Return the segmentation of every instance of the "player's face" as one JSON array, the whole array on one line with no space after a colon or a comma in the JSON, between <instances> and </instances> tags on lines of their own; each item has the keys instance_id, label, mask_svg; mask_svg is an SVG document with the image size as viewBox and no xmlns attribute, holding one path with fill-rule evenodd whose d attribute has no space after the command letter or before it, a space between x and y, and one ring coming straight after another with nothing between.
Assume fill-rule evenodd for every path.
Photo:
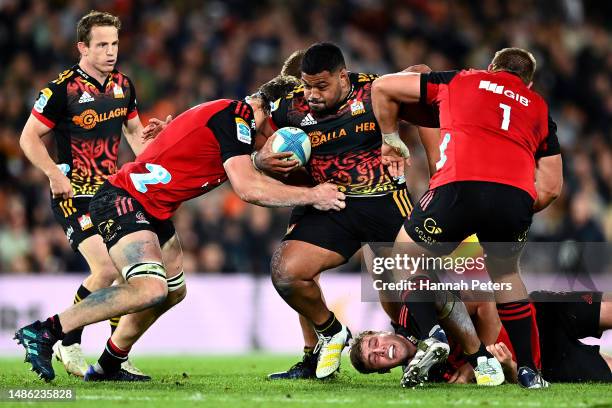
<instances>
[{"instance_id":1,"label":"player's face","mask_svg":"<svg viewBox=\"0 0 612 408\"><path fill-rule=\"evenodd\" d=\"M311 110L317 112L322 112L336 107L340 102L346 93L348 81L347 71L343 68L331 73L327 71L312 75L302 73L302 79L304 86L304 95Z\"/></svg>"},{"instance_id":2,"label":"player's face","mask_svg":"<svg viewBox=\"0 0 612 408\"><path fill-rule=\"evenodd\" d=\"M82 57L86 60L88 64L98 71L104 73L110 73L114 68L117 60L118 52L118 31L116 27L112 26L94 26L91 30L91 39L88 45L83 43L78 43L86 45L83 48L79 47Z\"/></svg>"},{"instance_id":3,"label":"player's face","mask_svg":"<svg viewBox=\"0 0 612 408\"><path fill-rule=\"evenodd\" d=\"M414 354L408 344L408 341L400 336L389 332L370 335L363 338L361 348L362 354L362 358L367 368L378 371L390 369L399 366Z\"/></svg>"}]
</instances>

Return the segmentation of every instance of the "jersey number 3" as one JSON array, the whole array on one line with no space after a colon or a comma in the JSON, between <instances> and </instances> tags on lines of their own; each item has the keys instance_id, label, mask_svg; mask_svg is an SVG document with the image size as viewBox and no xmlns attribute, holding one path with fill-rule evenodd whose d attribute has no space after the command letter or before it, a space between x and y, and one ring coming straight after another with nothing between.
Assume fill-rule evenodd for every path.
<instances>
[{"instance_id":1,"label":"jersey number 3","mask_svg":"<svg viewBox=\"0 0 612 408\"><path fill-rule=\"evenodd\" d=\"M150 163L146 163L145 166L149 173L134 173L129 175L135 188L138 192L142 193L146 193L148 190L147 185L152 184L166 184L170 182L171 178L171 174L163 167L159 165Z\"/></svg>"}]
</instances>

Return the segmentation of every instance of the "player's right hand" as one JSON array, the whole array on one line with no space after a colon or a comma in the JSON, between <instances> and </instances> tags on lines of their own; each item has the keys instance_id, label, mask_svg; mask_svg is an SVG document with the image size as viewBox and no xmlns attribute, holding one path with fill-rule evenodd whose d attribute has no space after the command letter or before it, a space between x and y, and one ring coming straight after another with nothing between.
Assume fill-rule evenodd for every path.
<instances>
[{"instance_id":1,"label":"player's right hand","mask_svg":"<svg viewBox=\"0 0 612 408\"><path fill-rule=\"evenodd\" d=\"M266 141L264 145L257 153L255 157L255 164L259 170L269 174L287 175L299 167L299 161L295 160L287 160L294 154L290 152L273 153L272 148L272 143L275 136L271 136Z\"/></svg>"},{"instance_id":2,"label":"player's right hand","mask_svg":"<svg viewBox=\"0 0 612 408\"><path fill-rule=\"evenodd\" d=\"M405 167L409 167L411 163L410 162L410 157L406 158L402 157L396 148L385 143L383 143L381 149L381 160L382 164L386 166L388 170L390 175L394 178L398 178L404 176Z\"/></svg>"},{"instance_id":3,"label":"player's right hand","mask_svg":"<svg viewBox=\"0 0 612 408\"><path fill-rule=\"evenodd\" d=\"M323 183L311 189L314 196L312 204L317 210L325 211L332 210L338 211L344 209L346 205L345 201L345 194L339 191L337 185L330 183Z\"/></svg>"},{"instance_id":4,"label":"player's right hand","mask_svg":"<svg viewBox=\"0 0 612 408\"><path fill-rule=\"evenodd\" d=\"M171 115L168 115L165 121L159 120L161 119L153 118L149 119L149 124L143 129L142 136L144 142L150 139L154 139L173 119Z\"/></svg>"},{"instance_id":5,"label":"player's right hand","mask_svg":"<svg viewBox=\"0 0 612 408\"><path fill-rule=\"evenodd\" d=\"M70 179L66 176L58 169L57 171L52 173L49 177L50 187L52 194L53 198L59 198L66 199L74 197L74 192L71 185Z\"/></svg>"}]
</instances>

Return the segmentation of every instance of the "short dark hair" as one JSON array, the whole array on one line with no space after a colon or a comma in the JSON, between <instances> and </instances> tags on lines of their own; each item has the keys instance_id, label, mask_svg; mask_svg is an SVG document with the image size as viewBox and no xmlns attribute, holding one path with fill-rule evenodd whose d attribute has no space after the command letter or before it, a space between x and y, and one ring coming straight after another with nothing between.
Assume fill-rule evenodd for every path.
<instances>
[{"instance_id":1,"label":"short dark hair","mask_svg":"<svg viewBox=\"0 0 612 408\"><path fill-rule=\"evenodd\" d=\"M80 19L77 25L77 42L83 42L88 46L91 39L91 31L94 26L115 26L119 31L121 27L121 23L119 18L109 13L92 10Z\"/></svg>"},{"instance_id":2,"label":"short dark hair","mask_svg":"<svg viewBox=\"0 0 612 408\"><path fill-rule=\"evenodd\" d=\"M366 336L375 335L381 333L378 331L374 331L370 330L361 332L353 341L350 350L349 354L351 363L355 369L359 372L363 374L370 374L378 371L366 367L365 364L362 353L362 345L363 341Z\"/></svg>"},{"instance_id":3,"label":"short dark hair","mask_svg":"<svg viewBox=\"0 0 612 408\"><path fill-rule=\"evenodd\" d=\"M317 74L324 71L335 72L339 69L346 68L345 61L342 52L338 46L332 43L326 42L321 43L315 43L308 48L304 54L301 64L301 71L306 74L311 75Z\"/></svg>"},{"instance_id":4,"label":"short dark hair","mask_svg":"<svg viewBox=\"0 0 612 408\"><path fill-rule=\"evenodd\" d=\"M536 67L536 61L534 56L529 51L519 48L504 48L504 49L497 51L491 63L493 71L506 71L514 74L520 77L523 82L527 85L532 82Z\"/></svg>"}]
</instances>

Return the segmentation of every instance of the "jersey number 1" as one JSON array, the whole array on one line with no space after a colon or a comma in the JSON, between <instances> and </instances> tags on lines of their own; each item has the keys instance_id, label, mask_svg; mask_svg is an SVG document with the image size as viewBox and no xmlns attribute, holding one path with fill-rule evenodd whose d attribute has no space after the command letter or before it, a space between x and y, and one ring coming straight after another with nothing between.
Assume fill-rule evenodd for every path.
<instances>
[{"instance_id":1,"label":"jersey number 1","mask_svg":"<svg viewBox=\"0 0 612 408\"><path fill-rule=\"evenodd\" d=\"M130 174L130 177L134 186L137 191L141 193L145 193L148 191L147 184L166 184L170 182L171 178L171 174L163 167L159 165L150 163L146 163L145 166L149 173L134 173Z\"/></svg>"},{"instance_id":2,"label":"jersey number 1","mask_svg":"<svg viewBox=\"0 0 612 408\"><path fill-rule=\"evenodd\" d=\"M500 102L499 106L503 111L503 116L501 125L501 129L508 131L509 127L511 110L511 107L505 104L501 103Z\"/></svg>"}]
</instances>

